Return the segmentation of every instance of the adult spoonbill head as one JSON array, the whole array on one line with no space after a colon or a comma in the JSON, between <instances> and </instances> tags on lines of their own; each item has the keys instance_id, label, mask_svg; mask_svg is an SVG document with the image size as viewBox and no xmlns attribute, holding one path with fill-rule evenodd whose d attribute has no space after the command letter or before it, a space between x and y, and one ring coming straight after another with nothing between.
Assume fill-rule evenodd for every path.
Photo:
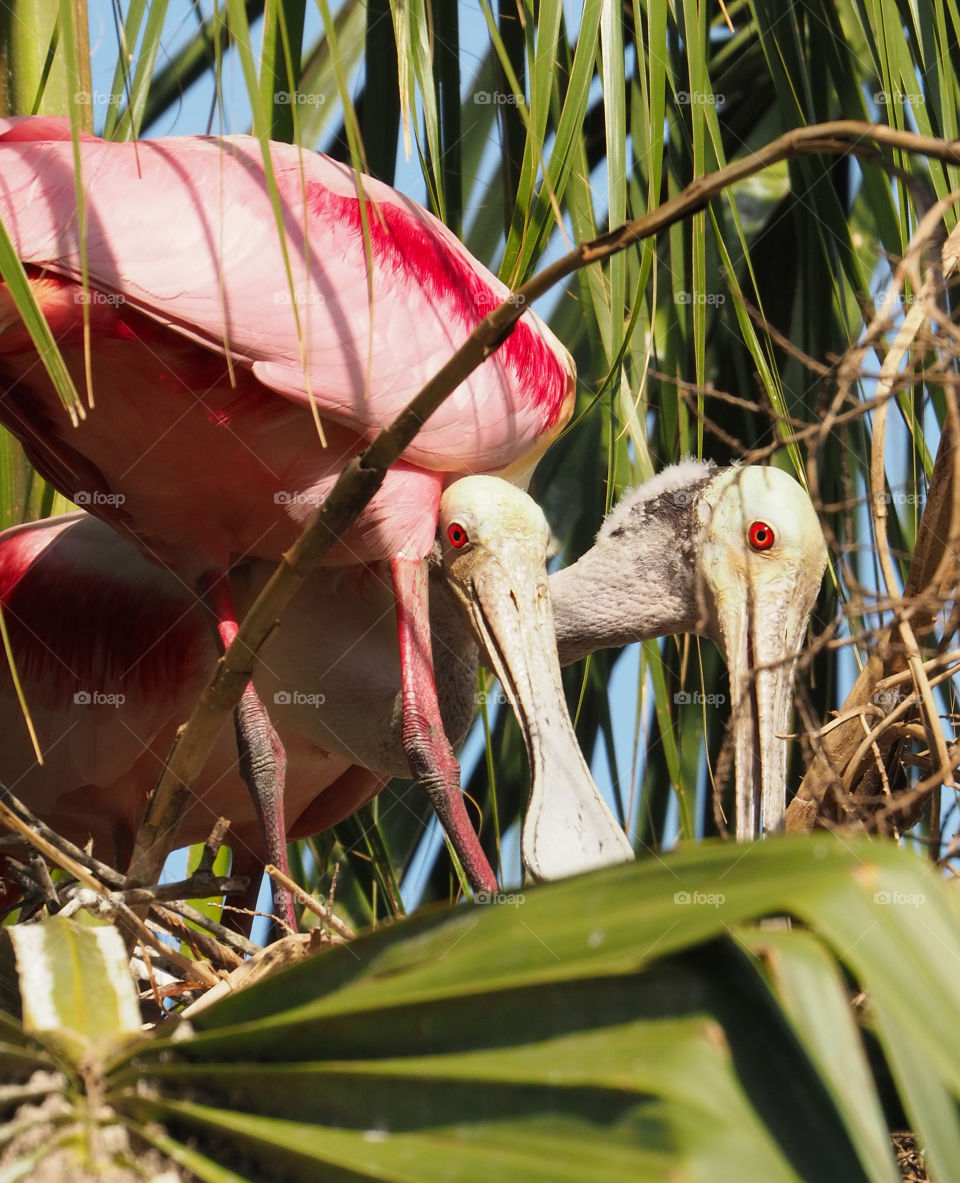
<instances>
[{"instance_id":1,"label":"adult spoonbill head","mask_svg":"<svg viewBox=\"0 0 960 1183\"><path fill-rule=\"evenodd\" d=\"M599 649L673 633L700 633L720 643L728 665L736 765L735 828L737 840L746 841L783 828L786 800L786 747L795 663L827 563L827 547L811 499L791 476L771 466L717 468L710 463L687 459L625 495L603 523L593 547L574 564L550 577L560 661L565 665Z\"/></svg>"},{"instance_id":2,"label":"adult spoonbill head","mask_svg":"<svg viewBox=\"0 0 960 1183\"><path fill-rule=\"evenodd\" d=\"M522 830L521 851L525 869L536 880L551 880L633 858L633 849L593 782L573 731L563 695L545 562L549 533L543 513L530 498L499 478L465 477L446 490L441 503L440 532L448 581L463 606L479 643L508 696L522 728L531 772L530 795Z\"/></svg>"}]
</instances>

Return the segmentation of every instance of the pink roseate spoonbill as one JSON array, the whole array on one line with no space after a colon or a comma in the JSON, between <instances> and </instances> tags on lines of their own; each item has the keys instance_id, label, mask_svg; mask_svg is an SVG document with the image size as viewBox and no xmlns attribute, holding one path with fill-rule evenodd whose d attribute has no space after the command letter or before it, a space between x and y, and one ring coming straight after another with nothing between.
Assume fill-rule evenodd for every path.
<instances>
[{"instance_id":1,"label":"pink roseate spoonbill","mask_svg":"<svg viewBox=\"0 0 960 1183\"><path fill-rule=\"evenodd\" d=\"M786 806L786 743L780 738L788 729L795 662L827 563L827 548L813 505L800 484L777 468L756 466L719 469L709 463L687 459L623 496L604 522L594 546L574 564L550 577L560 661L566 665L597 650L668 633L697 632L718 642L728 662L736 772L735 833L739 842L782 830Z\"/></svg>"},{"instance_id":2,"label":"pink roseate spoonbill","mask_svg":"<svg viewBox=\"0 0 960 1183\"><path fill-rule=\"evenodd\" d=\"M258 141L249 137L183 137L119 144L83 136L78 180L66 121L38 118L0 120L0 214L79 390L89 364L91 406L71 427L5 287L0 287L0 420L20 438L32 463L53 485L131 539L146 557L169 567L206 594L224 646L236 635L236 610L222 576L236 563L282 556L344 467L450 357L486 313L510 294L435 218L396 191L324 157L282 143L269 146L283 220L278 228ZM427 626L420 620L442 491L455 477L494 472L522 482L572 413L576 373L568 353L530 310L499 350L471 375L425 425L354 526L326 557L327 565L354 568L387 561L395 594L405 703L404 744L475 887L490 890L496 882L467 818L436 703ZM250 691L240 712L269 772L283 763L264 712ZM271 856L283 863L281 804L268 777L253 786L272 837ZM83 242L77 211L78 182L86 203ZM84 308L89 322L89 357L84 352ZM84 256L89 288L80 285Z\"/></svg>"},{"instance_id":3,"label":"pink roseate spoonbill","mask_svg":"<svg viewBox=\"0 0 960 1183\"><path fill-rule=\"evenodd\" d=\"M136 549L95 519L77 513L0 533L0 595L45 755L44 766L36 766L11 687L0 680L0 725L8 739L0 754L0 778L56 828L78 843L93 837L101 858L123 857L175 729L199 691L217 652L196 599L179 579L143 559ZM557 641L565 665L597 650L675 632L699 632L720 640L730 660L735 724L746 738L737 744L738 816L757 824L758 780L772 831L783 811L785 744L775 736L786 727L793 662L825 568L825 546L811 503L793 479L774 469L718 469L709 463L685 461L624 496L585 556L549 579ZM407 775L402 739L402 691L392 590L382 565L359 573L320 569L312 575L263 649L254 682L272 709L289 759L287 791L291 838L305 836L334 824L372 797L390 775ZM430 622L443 724L456 747L465 734L475 707L477 632L524 718L528 671L542 685L556 675L539 653L528 663L501 659L521 618L498 611L518 594L540 601L524 614L534 633L547 627L540 575L504 596L496 584L527 561L516 557L521 509L502 510L499 490L480 486L459 502L457 484L446 491L441 518L442 559L431 570ZM525 866L536 879L558 877L630 855L613 835L594 799L536 776L521 841ZM177 836L183 842L202 839L220 812L232 818L231 840L241 871L252 872L263 848L256 817L237 777L235 752L226 731L221 737ZM230 573L234 601L245 608L270 574L270 564L256 563ZM481 610L488 580L502 641L495 640ZM559 743L537 718L529 731L532 742ZM534 514L528 528L534 540L543 527ZM751 654L762 669L749 681ZM336 618L337 636L323 624ZM738 824L738 838L753 831Z\"/></svg>"}]
</instances>

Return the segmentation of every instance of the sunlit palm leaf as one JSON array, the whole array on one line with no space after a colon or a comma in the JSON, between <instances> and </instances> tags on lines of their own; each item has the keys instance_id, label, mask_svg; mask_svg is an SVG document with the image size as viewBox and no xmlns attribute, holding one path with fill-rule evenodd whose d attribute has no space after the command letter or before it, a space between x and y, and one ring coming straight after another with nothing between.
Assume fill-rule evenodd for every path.
<instances>
[{"instance_id":1,"label":"sunlit palm leaf","mask_svg":"<svg viewBox=\"0 0 960 1183\"><path fill-rule=\"evenodd\" d=\"M279 1169L286 1179L369 1176L397 1181L487 1177L578 1181L658 1180L678 1170L693 1180L740 1179L892 1182L897 1176L878 1093L844 981L847 974L869 1001L881 1054L890 1058L901 1102L911 1114L927 1102L940 1126L929 1142L931 1169L946 1168L958 1133L960 998L952 965L959 952L954 901L918 860L889 846L843 846L826 837L813 841L765 843L745 853L720 845L690 850L664 865L628 866L507 898L499 907L459 907L397 925L315 957L195 1015L168 1038L143 1036L119 1055L101 1014L62 997L28 1044L13 1021L0 1019L0 1053L13 1080L25 1081L34 1065L62 1067L72 1084L54 1074L6 1091L7 1107L53 1093L78 1120L75 1153L109 1156L108 1142L95 1142L97 1125L116 1122L209 1180L248 1180ZM68 956L81 934L53 937L34 944L32 973ZM763 930L751 922L779 911L802 917L808 931ZM913 978L909 993L889 970L892 955ZM92 959L86 969L108 983L117 972ZM945 1021L935 1033L926 1019L933 1012Z\"/></svg>"}]
</instances>

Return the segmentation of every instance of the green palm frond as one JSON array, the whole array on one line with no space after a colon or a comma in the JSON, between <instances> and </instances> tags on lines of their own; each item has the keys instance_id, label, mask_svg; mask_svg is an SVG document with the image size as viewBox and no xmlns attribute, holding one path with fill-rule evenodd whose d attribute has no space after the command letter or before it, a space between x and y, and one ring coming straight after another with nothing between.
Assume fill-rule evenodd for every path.
<instances>
[{"instance_id":1,"label":"green palm frond","mask_svg":"<svg viewBox=\"0 0 960 1183\"><path fill-rule=\"evenodd\" d=\"M7 1170L18 1171L150 1162L156 1177L172 1159L202 1180L368 1178L402 1181L443 1179L658 1180L679 1171L687 1178L895 1182L898 1178L885 1113L902 1106L924 1137L933 1178L950 1179L958 1137L960 999L953 964L960 951L954 895L921 860L890 847L822 839L766 843L746 853L715 844L678 854L669 865L628 866L506 897L499 906L446 908L329 950L151 1034L142 1034L117 932L58 919L13 930L25 1023L0 1015L0 1053L8 1082L0 1100L13 1119L5 1128ZM786 913L803 920L803 930L760 927L759 918ZM86 1007L74 986L84 986L99 1005Z\"/></svg>"}]
</instances>

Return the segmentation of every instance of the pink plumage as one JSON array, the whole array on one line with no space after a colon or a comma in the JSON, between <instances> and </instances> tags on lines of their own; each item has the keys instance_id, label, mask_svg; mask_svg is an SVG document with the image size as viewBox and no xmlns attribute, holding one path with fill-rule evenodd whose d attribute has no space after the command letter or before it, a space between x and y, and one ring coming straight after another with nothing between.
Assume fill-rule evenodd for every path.
<instances>
[{"instance_id":1,"label":"pink plumage","mask_svg":"<svg viewBox=\"0 0 960 1183\"><path fill-rule=\"evenodd\" d=\"M0 415L23 440L39 468L69 493L88 494L88 507L132 533L146 549L182 568L219 568L247 554L276 558L329 487L347 459L398 412L508 292L433 216L385 185L294 146L273 144L271 154L282 208L289 277L256 139L184 137L135 144L84 139L80 146L91 313L94 409L77 430L71 430L7 297L0 307L0 379L8 392ZM572 407L573 364L547 328L529 311L500 350L472 374L428 422L347 544L355 553L332 561L366 561L402 551L426 553L432 541L439 490L452 475L498 471L536 455L564 424ZM72 143L50 137L57 121L40 119L17 122L0 135L0 212L78 384L82 388L81 255ZM310 415L308 389L333 437L331 449L320 448ZM371 265L368 269L357 185L364 191Z\"/></svg>"},{"instance_id":2,"label":"pink plumage","mask_svg":"<svg viewBox=\"0 0 960 1183\"><path fill-rule=\"evenodd\" d=\"M91 516L74 514L0 531L0 598L17 666L44 755L44 765L37 765L10 679L0 667L1 780L64 836L82 845L93 838L95 855L123 866L151 787L156 781L176 731L198 698L217 656L215 639L200 600L176 575L144 560L132 545ZM274 705L277 689L329 693L332 710L345 695L343 679L357 677L355 662L363 662L369 695L368 710L385 732L400 677L388 582L360 589L351 575L318 572L293 603L285 625L267 642L257 680L268 702L287 752L286 811L291 836L306 836L336 823L372 796L390 773L362 768L347 750L332 750L323 712L309 705ZM220 814L231 818L229 841L238 862L248 874L265 855L259 821L239 776L232 724L226 721L176 834L178 843L203 841ZM269 564L259 564L234 576L240 605L245 607L269 573ZM351 662L339 670L335 657L340 642L352 648ZM326 618L336 613L339 629L330 629Z\"/></svg>"}]
</instances>

